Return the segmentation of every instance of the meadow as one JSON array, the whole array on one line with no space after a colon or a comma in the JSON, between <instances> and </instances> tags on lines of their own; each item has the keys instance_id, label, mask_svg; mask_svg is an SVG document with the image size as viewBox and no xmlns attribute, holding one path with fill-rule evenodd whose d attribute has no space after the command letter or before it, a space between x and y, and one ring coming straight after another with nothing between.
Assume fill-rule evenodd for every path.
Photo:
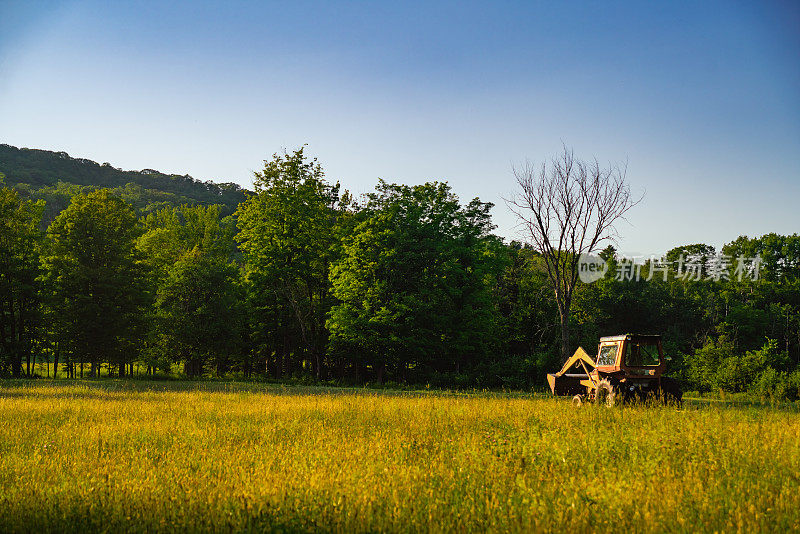
<instances>
[{"instance_id":1,"label":"meadow","mask_svg":"<svg viewBox=\"0 0 800 534\"><path fill-rule=\"evenodd\" d=\"M721 402L686 402L683 407L572 407L569 402L533 394L398 392L207 382L65 381L0 381L0 532L308 531L357 532L394 531L598 532L629 530L640 532L800 531L800 414L795 406L737 405Z\"/></svg>"}]
</instances>

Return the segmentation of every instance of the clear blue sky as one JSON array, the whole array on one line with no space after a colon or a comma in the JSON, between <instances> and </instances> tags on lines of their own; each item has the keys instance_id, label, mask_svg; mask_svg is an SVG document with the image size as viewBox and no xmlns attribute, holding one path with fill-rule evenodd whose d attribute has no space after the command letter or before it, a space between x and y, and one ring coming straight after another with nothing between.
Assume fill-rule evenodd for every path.
<instances>
[{"instance_id":1,"label":"clear blue sky","mask_svg":"<svg viewBox=\"0 0 800 534\"><path fill-rule=\"evenodd\" d=\"M800 5L796 2L671 2L652 5L648 2L449 3L351 2L46 2L0 1L0 143L63 151L127 169L151 168L250 186L252 173L274 152L307 143L331 178L356 193L369 192L379 178L407 183L446 179L463 200L476 196L498 204L493 213L500 235L515 237L514 220L501 199L513 190L512 165L527 158L537 162L570 144L579 156L607 162L628 162L628 181L645 198L620 227L622 252L657 254L679 244L703 242L718 246L741 235L800 232Z\"/></svg>"}]
</instances>

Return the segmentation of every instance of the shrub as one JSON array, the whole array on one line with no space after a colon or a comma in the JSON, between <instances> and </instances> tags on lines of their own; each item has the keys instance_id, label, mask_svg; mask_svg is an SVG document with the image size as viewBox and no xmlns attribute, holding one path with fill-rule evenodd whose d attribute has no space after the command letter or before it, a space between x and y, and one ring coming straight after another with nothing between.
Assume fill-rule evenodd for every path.
<instances>
[{"instance_id":1,"label":"shrub","mask_svg":"<svg viewBox=\"0 0 800 534\"><path fill-rule=\"evenodd\" d=\"M753 381L752 385L749 391L756 396L763 398L768 398L776 400L793 400L797 399L800 393L800 371L795 370L794 372L778 371L771 367L768 367L759 374L757 379Z\"/></svg>"},{"instance_id":2,"label":"shrub","mask_svg":"<svg viewBox=\"0 0 800 534\"><path fill-rule=\"evenodd\" d=\"M768 339L760 350L748 351L742 355L735 354L733 345L723 338L716 342L712 340L696 351L692 357L688 359L687 372L690 382L701 391L722 390L728 392L741 392L745 391L764 392L769 396L788 394L791 388L787 370L789 366L788 355L780 351L776 340Z\"/></svg>"}]
</instances>

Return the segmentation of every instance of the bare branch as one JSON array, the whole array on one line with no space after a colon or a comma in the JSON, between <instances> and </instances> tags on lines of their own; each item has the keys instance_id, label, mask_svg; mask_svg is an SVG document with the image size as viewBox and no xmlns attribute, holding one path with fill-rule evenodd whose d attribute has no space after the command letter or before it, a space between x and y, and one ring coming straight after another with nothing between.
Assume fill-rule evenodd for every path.
<instances>
[{"instance_id":1,"label":"bare branch","mask_svg":"<svg viewBox=\"0 0 800 534\"><path fill-rule=\"evenodd\" d=\"M565 146L560 154L536 168L530 161L513 170L519 191L511 198L506 200L508 207L517 217L531 245L541 253L547 273L555 294L562 325L562 358L568 358L568 322L573 292L578 280L579 256L596 251L602 243L618 236L614 223L624 218L628 211L642 200L633 200L626 181L627 165L602 167L596 159L589 162L576 159L572 150Z\"/></svg>"}]
</instances>

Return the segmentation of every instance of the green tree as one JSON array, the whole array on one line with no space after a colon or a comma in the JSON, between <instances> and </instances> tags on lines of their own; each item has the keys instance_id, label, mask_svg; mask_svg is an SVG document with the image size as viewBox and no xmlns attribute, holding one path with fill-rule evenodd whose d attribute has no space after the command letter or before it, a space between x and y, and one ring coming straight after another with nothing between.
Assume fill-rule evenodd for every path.
<instances>
[{"instance_id":1,"label":"green tree","mask_svg":"<svg viewBox=\"0 0 800 534\"><path fill-rule=\"evenodd\" d=\"M147 214L141 221L146 232L137 240L137 247L142 253L156 279L162 279L167 276L169 269L179 260L188 254L200 253L224 260L233 260L236 249L234 240L235 224L231 217L221 217L220 206L183 205L178 207L166 207Z\"/></svg>"},{"instance_id":2,"label":"green tree","mask_svg":"<svg viewBox=\"0 0 800 534\"><path fill-rule=\"evenodd\" d=\"M23 359L27 362L26 373L30 374L32 350L40 317L39 309L39 248L41 233L38 228L44 206L43 202L23 201L17 191L4 187L0 187L0 374L5 374L9 368L13 377L21 376ZM0 185L3 177L0 173Z\"/></svg>"},{"instance_id":3,"label":"green tree","mask_svg":"<svg viewBox=\"0 0 800 534\"><path fill-rule=\"evenodd\" d=\"M557 315L557 308L541 255L528 246L524 246L518 242L511 242L506 248L509 260L494 290L495 297L501 320L498 335L502 349L493 355L494 366L484 373L487 386L508 386L520 388L543 384L546 379L546 374L558 368L559 355L557 337L559 325L554 319ZM499 382L491 381L499 377L503 379Z\"/></svg>"},{"instance_id":4,"label":"green tree","mask_svg":"<svg viewBox=\"0 0 800 534\"><path fill-rule=\"evenodd\" d=\"M210 265L226 265L236 258L236 248L233 238L235 227L232 217L221 217L220 206L195 206L183 205L175 208L169 206L149 213L140 220L146 232L137 240L137 247L149 269L149 286L152 294L162 294L167 288L167 284L175 284L176 269L183 272L187 267L181 260L191 259L193 263L204 262ZM175 344L162 334L170 328L167 324L170 314L156 304L146 316L149 334L143 342L143 357L149 371L158 368L168 370L173 361L186 361L189 355L172 350ZM189 364L186 368L190 373L193 368ZM171 291L178 290L173 286Z\"/></svg>"},{"instance_id":5,"label":"green tree","mask_svg":"<svg viewBox=\"0 0 800 534\"><path fill-rule=\"evenodd\" d=\"M116 367L120 376L125 374L126 368L137 348L136 338L141 334L141 310L146 303L147 293L144 278L145 271L134 245L141 232L133 208L125 202L103 190L83 195L75 195L67 208L58 215L47 231L48 252L44 260L47 281L52 293L49 298L58 343L62 349L82 362L86 359L91 363L91 376L97 376L99 364L106 362Z\"/></svg>"},{"instance_id":6,"label":"green tree","mask_svg":"<svg viewBox=\"0 0 800 534\"><path fill-rule=\"evenodd\" d=\"M338 184L333 186L325 181L322 166L315 160L308 160L302 147L293 153L275 154L255 176L255 193L239 206L236 215L240 231L237 237L246 262L254 320L254 337L260 344L259 351L266 357L276 354L276 374L299 366L304 361L310 361L317 379L325 375L324 352L327 341L325 319L331 304L328 274L338 214Z\"/></svg>"},{"instance_id":7,"label":"green tree","mask_svg":"<svg viewBox=\"0 0 800 534\"><path fill-rule=\"evenodd\" d=\"M186 375L192 377L200 376L208 363L215 365L218 376L224 374L242 351L242 339L244 327L243 302L243 292L239 280L239 269L234 265L196 250L177 261L172 267L166 279L159 289L156 301L159 341L165 351L178 355L183 362Z\"/></svg>"},{"instance_id":8,"label":"green tree","mask_svg":"<svg viewBox=\"0 0 800 534\"><path fill-rule=\"evenodd\" d=\"M491 291L504 265L500 242L491 235L490 204L474 200L463 208L445 183L429 183L413 187L391 184L381 181L364 208L355 218L354 228L343 238L340 256L330 271L334 294L340 303L332 307L328 322L331 350L341 359L348 359L355 374L369 366L377 380L382 381L387 372L400 379L424 380L434 374L462 372L472 366L494 346L497 314L492 299Z\"/></svg>"}]
</instances>

